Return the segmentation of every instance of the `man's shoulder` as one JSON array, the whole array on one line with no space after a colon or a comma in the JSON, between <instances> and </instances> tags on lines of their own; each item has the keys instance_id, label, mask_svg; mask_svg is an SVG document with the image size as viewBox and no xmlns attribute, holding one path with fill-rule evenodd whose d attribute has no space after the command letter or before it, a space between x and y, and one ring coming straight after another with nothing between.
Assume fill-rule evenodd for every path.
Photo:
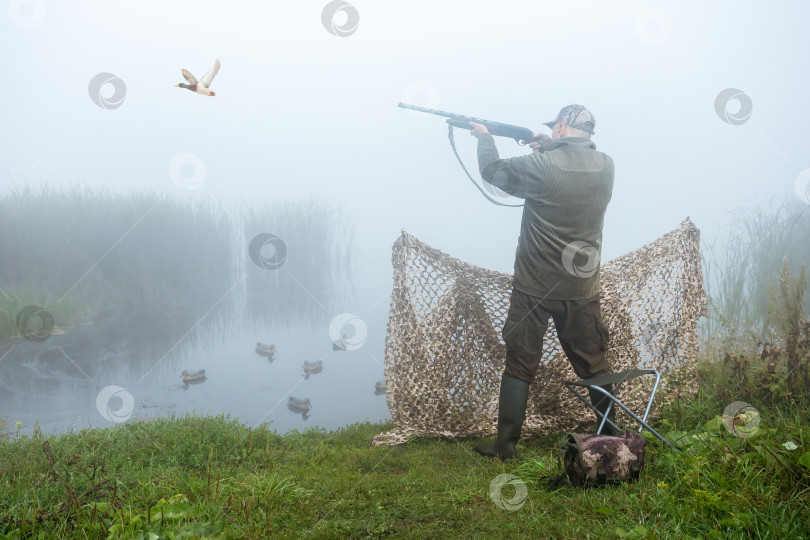
<instances>
[{"instance_id":1,"label":"man's shoulder","mask_svg":"<svg viewBox=\"0 0 810 540\"><path fill-rule=\"evenodd\" d=\"M608 154L604 152L598 151L599 155L601 155L605 161L607 167L609 167L612 171L615 167L614 166L614 162L611 156Z\"/></svg>"},{"instance_id":2,"label":"man's shoulder","mask_svg":"<svg viewBox=\"0 0 810 540\"><path fill-rule=\"evenodd\" d=\"M593 144L564 144L551 149L545 152L543 158L545 163L552 167L563 171L592 172L608 170L613 170L614 166L612 158L604 152L597 150Z\"/></svg>"}]
</instances>

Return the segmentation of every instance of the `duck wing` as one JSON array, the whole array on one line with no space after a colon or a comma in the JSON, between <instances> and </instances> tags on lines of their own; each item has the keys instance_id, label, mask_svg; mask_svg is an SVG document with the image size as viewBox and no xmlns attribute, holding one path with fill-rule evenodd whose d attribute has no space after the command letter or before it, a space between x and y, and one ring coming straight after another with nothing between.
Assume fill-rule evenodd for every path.
<instances>
[{"instance_id":1,"label":"duck wing","mask_svg":"<svg viewBox=\"0 0 810 540\"><path fill-rule=\"evenodd\" d=\"M184 78L186 79L189 84L193 85L197 85L198 83L197 79L188 71L184 69L181 69Z\"/></svg>"},{"instance_id":2,"label":"duck wing","mask_svg":"<svg viewBox=\"0 0 810 540\"><path fill-rule=\"evenodd\" d=\"M205 88L210 88L213 79L217 74L220 68L220 62L217 58L214 64L210 70L203 76L200 82Z\"/></svg>"}]
</instances>

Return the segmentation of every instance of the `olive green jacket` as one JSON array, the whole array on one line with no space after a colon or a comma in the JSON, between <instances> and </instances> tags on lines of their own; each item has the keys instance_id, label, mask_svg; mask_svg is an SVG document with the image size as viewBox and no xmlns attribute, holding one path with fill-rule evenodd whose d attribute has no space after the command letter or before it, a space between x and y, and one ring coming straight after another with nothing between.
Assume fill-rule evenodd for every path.
<instances>
[{"instance_id":1,"label":"olive green jacket","mask_svg":"<svg viewBox=\"0 0 810 540\"><path fill-rule=\"evenodd\" d=\"M515 261L514 288L533 296L555 300L575 300L589 298L599 293L599 267L605 209L611 198L614 179L614 164L610 156L598 151L590 138L567 137L555 139L545 151L507 159L500 159L492 135L484 134L478 137L478 157L480 172L484 180L506 192L525 201Z\"/></svg>"}]
</instances>

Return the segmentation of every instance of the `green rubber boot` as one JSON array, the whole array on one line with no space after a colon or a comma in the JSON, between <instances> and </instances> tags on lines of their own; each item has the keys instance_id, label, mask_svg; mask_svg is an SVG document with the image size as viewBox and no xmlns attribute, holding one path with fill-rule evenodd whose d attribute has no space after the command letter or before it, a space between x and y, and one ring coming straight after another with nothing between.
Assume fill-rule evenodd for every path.
<instances>
[{"instance_id":1,"label":"green rubber boot","mask_svg":"<svg viewBox=\"0 0 810 540\"><path fill-rule=\"evenodd\" d=\"M603 414L612 402L610 399L600 392L589 388L589 391L591 402L595 408ZM601 434L604 435L614 436L618 434L618 431L614 429L611 425L606 422L602 430ZM613 402L613 406L608 414L607 418L614 423L616 422L615 416L616 404ZM613 389L613 384L607 384L600 387L609 392L612 393ZM597 429L602 420L603 419L597 415Z\"/></svg>"},{"instance_id":2,"label":"green rubber boot","mask_svg":"<svg viewBox=\"0 0 810 540\"><path fill-rule=\"evenodd\" d=\"M475 450L483 456L505 460L517 458L516 447L524 420L529 388L529 383L503 375L501 382L498 421L498 434L494 443L476 445Z\"/></svg>"}]
</instances>

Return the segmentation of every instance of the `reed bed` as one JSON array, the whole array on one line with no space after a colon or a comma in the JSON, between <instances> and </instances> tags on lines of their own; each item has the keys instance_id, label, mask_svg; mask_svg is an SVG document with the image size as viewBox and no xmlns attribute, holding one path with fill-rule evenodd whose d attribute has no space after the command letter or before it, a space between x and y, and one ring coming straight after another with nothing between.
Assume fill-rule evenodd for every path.
<instances>
[{"instance_id":1,"label":"reed bed","mask_svg":"<svg viewBox=\"0 0 810 540\"><path fill-rule=\"evenodd\" d=\"M57 190L45 186L10 193L0 198L0 340L17 334L16 316L25 305L36 304L54 315L57 327L141 314L208 314L201 326L220 332L224 321L239 325L260 316L273 321L298 322L326 319L344 287L337 281L349 278L350 243L339 208L317 201L273 201L249 203L208 199L187 201L147 192L116 193L79 187ZM247 245L257 232L274 232L290 245L288 261L276 272L263 271L247 260ZM313 307L312 297L322 305Z\"/></svg>"},{"instance_id":2,"label":"reed bed","mask_svg":"<svg viewBox=\"0 0 810 540\"><path fill-rule=\"evenodd\" d=\"M767 208L744 208L737 211L730 226L722 235L710 242L705 243L702 251L706 290L709 298L709 311L700 326L704 349L708 356L717 359L719 352L730 348L737 351L754 349L758 343L774 339L778 333L774 323L774 302L780 282L780 273L785 260L794 276L799 276L802 265L810 270L810 210L810 206L795 200L786 200L776 205L772 204ZM802 304L804 313L810 312L810 297L805 297Z\"/></svg>"}]
</instances>

